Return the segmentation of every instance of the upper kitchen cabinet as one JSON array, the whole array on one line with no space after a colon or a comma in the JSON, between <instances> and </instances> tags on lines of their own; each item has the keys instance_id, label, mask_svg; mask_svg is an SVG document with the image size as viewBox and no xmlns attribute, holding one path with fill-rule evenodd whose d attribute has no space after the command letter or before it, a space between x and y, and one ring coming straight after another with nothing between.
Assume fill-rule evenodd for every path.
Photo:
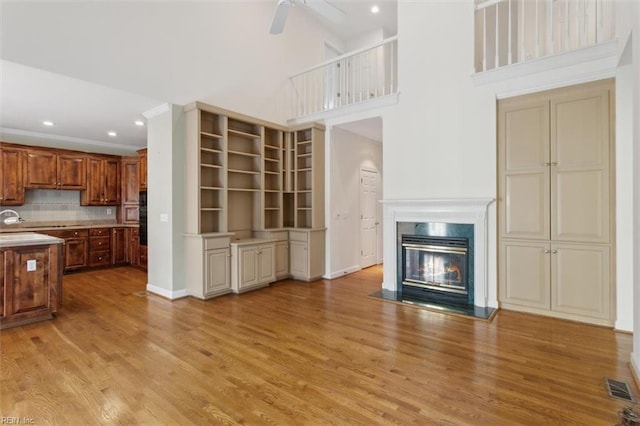
<instances>
[{"instance_id":1,"label":"upper kitchen cabinet","mask_svg":"<svg viewBox=\"0 0 640 426\"><path fill-rule=\"evenodd\" d=\"M120 161L119 157L100 156L92 156L88 158L88 168L86 190L82 192L81 201L81 205L118 205L120 201Z\"/></svg>"},{"instance_id":2,"label":"upper kitchen cabinet","mask_svg":"<svg viewBox=\"0 0 640 426\"><path fill-rule=\"evenodd\" d=\"M123 157L121 163L121 170L122 192L121 196L122 204L121 215L123 223L138 223L139 219L139 161L138 157Z\"/></svg>"},{"instance_id":3,"label":"upper kitchen cabinet","mask_svg":"<svg viewBox=\"0 0 640 426\"><path fill-rule=\"evenodd\" d=\"M77 153L68 153L54 150L26 149L24 168L24 187L28 188L47 189L58 189L81 190L86 189L86 157Z\"/></svg>"},{"instance_id":4,"label":"upper kitchen cabinet","mask_svg":"<svg viewBox=\"0 0 640 426\"><path fill-rule=\"evenodd\" d=\"M139 162L139 170L138 174L139 184L139 190L142 191L147 190L147 149L146 148L138 150Z\"/></svg>"},{"instance_id":5,"label":"upper kitchen cabinet","mask_svg":"<svg viewBox=\"0 0 640 426\"><path fill-rule=\"evenodd\" d=\"M0 201L0 205L7 206L24 204L23 166L23 160L24 150L0 146Z\"/></svg>"}]
</instances>

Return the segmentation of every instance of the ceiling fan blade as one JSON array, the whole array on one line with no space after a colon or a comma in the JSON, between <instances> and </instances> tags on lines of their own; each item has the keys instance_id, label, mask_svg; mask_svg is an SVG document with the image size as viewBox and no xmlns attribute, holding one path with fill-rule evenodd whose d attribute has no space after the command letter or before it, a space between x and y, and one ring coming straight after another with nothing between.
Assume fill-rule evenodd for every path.
<instances>
[{"instance_id":1,"label":"ceiling fan blade","mask_svg":"<svg viewBox=\"0 0 640 426\"><path fill-rule=\"evenodd\" d=\"M310 8L317 13L335 23L340 23L346 18L346 14L344 12L325 0L304 0L304 4Z\"/></svg>"},{"instance_id":2,"label":"ceiling fan blade","mask_svg":"<svg viewBox=\"0 0 640 426\"><path fill-rule=\"evenodd\" d=\"M275 11L270 30L270 34L278 34L282 33L284 28L291 3L290 0L279 0Z\"/></svg>"}]
</instances>

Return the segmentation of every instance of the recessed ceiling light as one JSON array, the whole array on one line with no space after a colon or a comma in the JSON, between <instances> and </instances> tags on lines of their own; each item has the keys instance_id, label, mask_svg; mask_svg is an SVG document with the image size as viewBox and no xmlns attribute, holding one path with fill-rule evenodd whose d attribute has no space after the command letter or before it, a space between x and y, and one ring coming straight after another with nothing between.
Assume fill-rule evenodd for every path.
<instances>
[{"instance_id":1,"label":"recessed ceiling light","mask_svg":"<svg viewBox=\"0 0 640 426\"><path fill-rule=\"evenodd\" d=\"M144 126L144 122L141 120L137 120L133 123L137 126Z\"/></svg>"},{"instance_id":2,"label":"recessed ceiling light","mask_svg":"<svg viewBox=\"0 0 640 426\"><path fill-rule=\"evenodd\" d=\"M379 8L377 5L375 5L371 7L371 13L376 14L378 13L380 9Z\"/></svg>"},{"instance_id":3,"label":"recessed ceiling light","mask_svg":"<svg viewBox=\"0 0 640 426\"><path fill-rule=\"evenodd\" d=\"M112 137L116 137L117 135L118 134L114 131L111 131L107 132L108 136Z\"/></svg>"},{"instance_id":4,"label":"recessed ceiling light","mask_svg":"<svg viewBox=\"0 0 640 426\"><path fill-rule=\"evenodd\" d=\"M46 120L41 123L45 126L54 126L54 123L52 121Z\"/></svg>"}]
</instances>

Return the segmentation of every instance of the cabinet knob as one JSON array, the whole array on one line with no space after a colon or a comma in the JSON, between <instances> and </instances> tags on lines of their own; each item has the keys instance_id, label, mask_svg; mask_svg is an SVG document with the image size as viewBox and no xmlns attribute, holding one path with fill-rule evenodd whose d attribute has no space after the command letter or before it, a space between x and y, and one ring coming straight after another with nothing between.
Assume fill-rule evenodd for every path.
<instances>
[{"instance_id":1,"label":"cabinet knob","mask_svg":"<svg viewBox=\"0 0 640 426\"><path fill-rule=\"evenodd\" d=\"M556 250L552 250L551 252L552 254L556 254L559 252Z\"/></svg>"},{"instance_id":2,"label":"cabinet knob","mask_svg":"<svg viewBox=\"0 0 640 426\"><path fill-rule=\"evenodd\" d=\"M78 231L74 232L74 236L78 236L78 232L76 232Z\"/></svg>"},{"instance_id":3,"label":"cabinet knob","mask_svg":"<svg viewBox=\"0 0 640 426\"><path fill-rule=\"evenodd\" d=\"M100 262L102 260L102 256L101 255L98 259Z\"/></svg>"},{"instance_id":4,"label":"cabinet knob","mask_svg":"<svg viewBox=\"0 0 640 426\"><path fill-rule=\"evenodd\" d=\"M97 244L101 246L102 244L102 242L100 242Z\"/></svg>"}]
</instances>

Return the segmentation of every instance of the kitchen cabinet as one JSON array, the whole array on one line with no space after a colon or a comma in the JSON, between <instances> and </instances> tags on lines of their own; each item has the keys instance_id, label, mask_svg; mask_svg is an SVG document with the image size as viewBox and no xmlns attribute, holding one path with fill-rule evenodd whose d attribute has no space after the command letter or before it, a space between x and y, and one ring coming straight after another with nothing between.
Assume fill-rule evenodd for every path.
<instances>
[{"instance_id":1,"label":"kitchen cabinet","mask_svg":"<svg viewBox=\"0 0 640 426\"><path fill-rule=\"evenodd\" d=\"M206 299L231 292L230 239L230 234L220 234L215 236L187 235L185 239L185 254L190 263L190 267L186 271L186 289L189 294L200 299Z\"/></svg>"},{"instance_id":2,"label":"kitchen cabinet","mask_svg":"<svg viewBox=\"0 0 640 426\"><path fill-rule=\"evenodd\" d=\"M40 231L41 233L52 236L64 239L65 243L63 249L63 267L65 272L68 271L84 268L88 266L89 252L89 233L88 229L79 229L75 230L56 230Z\"/></svg>"},{"instance_id":3,"label":"kitchen cabinet","mask_svg":"<svg viewBox=\"0 0 640 426\"><path fill-rule=\"evenodd\" d=\"M111 231L111 265L118 265L125 264L127 261L125 243L126 245L126 239L125 234L126 228L122 227L114 227Z\"/></svg>"},{"instance_id":4,"label":"kitchen cabinet","mask_svg":"<svg viewBox=\"0 0 640 426\"><path fill-rule=\"evenodd\" d=\"M148 246L144 245L140 245L139 248L139 265L142 269L147 270L148 268Z\"/></svg>"},{"instance_id":5,"label":"kitchen cabinet","mask_svg":"<svg viewBox=\"0 0 640 426\"><path fill-rule=\"evenodd\" d=\"M121 199L122 203L121 207L122 223L128 224L137 223L139 222L139 162L137 157L123 157L121 161L121 174L122 190Z\"/></svg>"},{"instance_id":6,"label":"kitchen cabinet","mask_svg":"<svg viewBox=\"0 0 640 426\"><path fill-rule=\"evenodd\" d=\"M24 168L25 178L24 185L26 188L82 190L86 188L86 157L78 153L72 153L60 152L55 150L27 149L25 155L25 164Z\"/></svg>"},{"instance_id":7,"label":"kitchen cabinet","mask_svg":"<svg viewBox=\"0 0 640 426\"><path fill-rule=\"evenodd\" d=\"M110 228L97 228L95 229L90 229L89 248L89 267L107 266L111 264L111 243Z\"/></svg>"},{"instance_id":8,"label":"kitchen cabinet","mask_svg":"<svg viewBox=\"0 0 640 426\"><path fill-rule=\"evenodd\" d=\"M613 105L612 101L613 85L610 80L502 100L498 103L498 132L499 298L501 307L607 326L614 326L613 297L615 286L612 270L614 246L614 174Z\"/></svg>"},{"instance_id":9,"label":"kitchen cabinet","mask_svg":"<svg viewBox=\"0 0 640 426\"><path fill-rule=\"evenodd\" d=\"M139 191L147 190L147 175L148 177L147 168L147 149L145 148L137 151L139 160L139 170L138 174L139 180Z\"/></svg>"},{"instance_id":10,"label":"kitchen cabinet","mask_svg":"<svg viewBox=\"0 0 640 426\"><path fill-rule=\"evenodd\" d=\"M6 241L0 248L0 327L1 329L53 318L54 313L60 308L62 299L62 241L52 238L32 233L16 233L16 242ZM20 239L20 235L30 234L29 242Z\"/></svg>"},{"instance_id":11,"label":"kitchen cabinet","mask_svg":"<svg viewBox=\"0 0 640 426\"><path fill-rule=\"evenodd\" d=\"M276 280L275 269L275 242L256 239L251 240L231 243L232 272L231 277L232 289L235 293L239 293L263 287L268 285Z\"/></svg>"},{"instance_id":12,"label":"kitchen cabinet","mask_svg":"<svg viewBox=\"0 0 640 426\"><path fill-rule=\"evenodd\" d=\"M120 201L120 161L118 157L103 157L93 156L88 158L88 167L86 191L83 191L81 195L81 205L108 205L117 206Z\"/></svg>"},{"instance_id":13,"label":"kitchen cabinet","mask_svg":"<svg viewBox=\"0 0 640 426\"><path fill-rule=\"evenodd\" d=\"M0 205L5 206L14 206L24 204L24 200L23 165L24 151L16 148L0 146Z\"/></svg>"},{"instance_id":14,"label":"kitchen cabinet","mask_svg":"<svg viewBox=\"0 0 640 426\"><path fill-rule=\"evenodd\" d=\"M289 264L290 274L294 279L305 281L313 281L321 278L324 270L325 232L324 228L318 229L301 229L289 230L289 250L290 260Z\"/></svg>"},{"instance_id":15,"label":"kitchen cabinet","mask_svg":"<svg viewBox=\"0 0 640 426\"><path fill-rule=\"evenodd\" d=\"M139 232L139 228L132 228L128 227L125 231L125 236L126 262L134 266L140 266L140 251Z\"/></svg>"}]
</instances>

